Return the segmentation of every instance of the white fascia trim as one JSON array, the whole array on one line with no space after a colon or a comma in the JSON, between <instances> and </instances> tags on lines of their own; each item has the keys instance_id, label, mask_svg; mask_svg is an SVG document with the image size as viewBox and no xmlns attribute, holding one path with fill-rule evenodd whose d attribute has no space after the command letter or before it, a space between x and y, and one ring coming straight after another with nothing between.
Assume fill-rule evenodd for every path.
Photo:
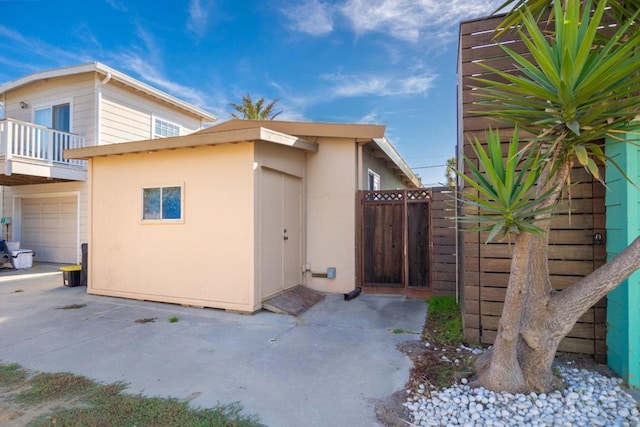
<instances>
[{"instance_id":1,"label":"white fascia trim","mask_svg":"<svg viewBox=\"0 0 640 427\"><path fill-rule=\"evenodd\" d=\"M420 187L420 180L415 174L397 151L386 137L381 138L373 138L374 142L401 171L416 187Z\"/></svg>"},{"instance_id":2,"label":"white fascia trim","mask_svg":"<svg viewBox=\"0 0 640 427\"><path fill-rule=\"evenodd\" d=\"M261 140L275 143L301 149L305 151L316 152L318 151L318 144L301 138L296 136L289 135L266 128L260 127L260 134L258 139Z\"/></svg>"}]
</instances>

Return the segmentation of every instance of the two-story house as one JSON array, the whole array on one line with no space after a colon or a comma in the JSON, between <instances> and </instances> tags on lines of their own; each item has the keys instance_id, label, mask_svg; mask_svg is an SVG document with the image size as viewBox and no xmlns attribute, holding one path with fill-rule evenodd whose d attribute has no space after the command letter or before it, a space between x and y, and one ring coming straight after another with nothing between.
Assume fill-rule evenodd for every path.
<instances>
[{"instance_id":1,"label":"two-story house","mask_svg":"<svg viewBox=\"0 0 640 427\"><path fill-rule=\"evenodd\" d=\"M0 85L0 100L4 113L0 121L0 166L1 216L5 218L2 239L22 242L20 247L34 250L38 261L66 263L77 263L80 259L80 244L88 241L88 195L90 190L86 160L66 160L62 155L65 149L86 147L189 134L216 120L216 116L98 62L38 72ZM119 218L113 217L115 228Z\"/></svg>"}]
</instances>

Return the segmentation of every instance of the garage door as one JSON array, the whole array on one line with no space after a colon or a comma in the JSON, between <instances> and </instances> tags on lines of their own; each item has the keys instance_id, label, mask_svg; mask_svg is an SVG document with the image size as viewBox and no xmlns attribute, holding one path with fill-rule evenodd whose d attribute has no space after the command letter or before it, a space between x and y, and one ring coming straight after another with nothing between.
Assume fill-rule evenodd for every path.
<instances>
[{"instance_id":1,"label":"garage door","mask_svg":"<svg viewBox=\"0 0 640 427\"><path fill-rule=\"evenodd\" d=\"M21 248L34 250L36 254L35 260L44 262L67 263L77 263L78 230L77 203L76 197L63 197L61 198L48 198L22 199L22 225Z\"/></svg>"}]
</instances>

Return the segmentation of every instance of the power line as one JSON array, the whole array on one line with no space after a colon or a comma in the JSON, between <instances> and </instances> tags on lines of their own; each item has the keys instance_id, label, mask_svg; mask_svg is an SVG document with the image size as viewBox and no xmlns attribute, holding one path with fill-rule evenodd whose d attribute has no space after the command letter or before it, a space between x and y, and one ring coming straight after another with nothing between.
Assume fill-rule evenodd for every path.
<instances>
[{"instance_id":1,"label":"power line","mask_svg":"<svg viewBox=\"0 0 640 427\"><path fill-rule=\"evenodd\" d=\"M445 164L441 164L443 165L436 165L424 166L410 168L413 170L420 169L434 168L439 167L444 167L448 166Z\"/></svg>"}]
</instances>

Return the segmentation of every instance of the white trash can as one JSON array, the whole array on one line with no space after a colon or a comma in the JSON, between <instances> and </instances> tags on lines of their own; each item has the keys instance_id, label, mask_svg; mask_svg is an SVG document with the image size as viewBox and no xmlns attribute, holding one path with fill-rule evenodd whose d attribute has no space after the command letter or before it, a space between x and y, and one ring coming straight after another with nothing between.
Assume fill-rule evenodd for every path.
<instances>
[{"instance_id":1,"label":"white trash can","mask_svg":"<svg viewBox=\"0 0 640 427\"><path fill-rule=\"evenodd\" d=\"M25 249L21 249L16 251L11 251L14 267L17 269L24 269L31 268L33 263L33 259L36 253L32 250Z\"/></svg>"}]
</instances>

